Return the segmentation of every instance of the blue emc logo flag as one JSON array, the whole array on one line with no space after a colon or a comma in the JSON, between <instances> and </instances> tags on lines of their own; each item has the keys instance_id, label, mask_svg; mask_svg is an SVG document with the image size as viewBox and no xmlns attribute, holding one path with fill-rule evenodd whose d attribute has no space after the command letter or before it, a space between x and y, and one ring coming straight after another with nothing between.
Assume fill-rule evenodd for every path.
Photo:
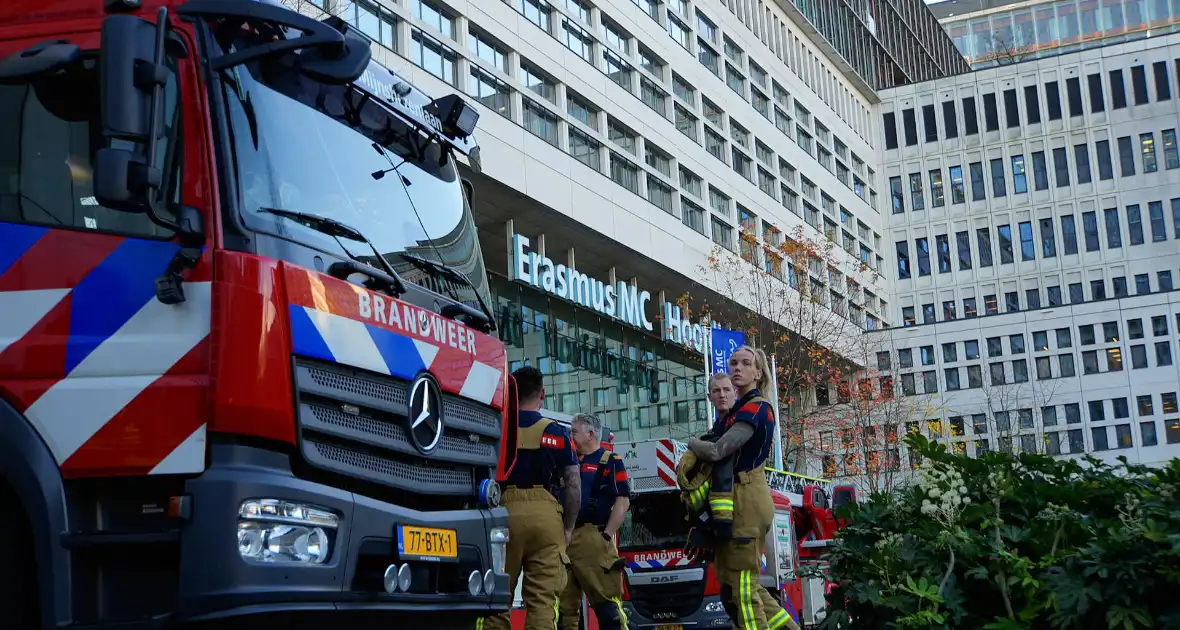
<instances>
[{"instance_id":1,"label":"blue emc logo flag","mask_svg":"<svg viewBox=\"0 0 1180 630\"><path fill-rule=\"evenodd\" d=\"M728 362L731 355L745 343L745 332L718 328L711 328L711 357L713 373L728 373Z\"/></svg>"}]
</instances>

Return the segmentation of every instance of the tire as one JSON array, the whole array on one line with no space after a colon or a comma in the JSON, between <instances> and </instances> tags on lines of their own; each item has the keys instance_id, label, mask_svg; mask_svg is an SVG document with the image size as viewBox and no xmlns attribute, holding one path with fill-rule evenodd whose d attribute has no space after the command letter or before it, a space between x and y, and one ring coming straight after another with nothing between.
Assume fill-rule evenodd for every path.
<instances>
[{"instance_id":1,"label":"tire","mask_svg":"<svg viewBox=\"0 0 1180 630\"><path fill-rule=\"evenodd\" d=\"M13 553L0 559L0 612L4 619L4 627L14 630L40 630L40 600L34 552L34 541L22 507L15 494L4 484L0 482L0 505L15 507L15 517L0 518L0 543Z\"/></svg>"}]
</instances>

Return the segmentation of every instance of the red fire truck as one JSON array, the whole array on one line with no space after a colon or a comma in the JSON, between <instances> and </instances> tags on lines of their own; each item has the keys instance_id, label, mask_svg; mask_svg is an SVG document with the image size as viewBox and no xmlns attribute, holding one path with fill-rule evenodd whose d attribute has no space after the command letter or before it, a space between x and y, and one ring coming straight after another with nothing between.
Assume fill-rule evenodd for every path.
<instances>
[{"instance_id":1,"label":"red fire truck","mask_svg":"<svg viewBox=\"0 0 1180 630\"><path fill-rule=\"evenodd\" d=\"M307 17L276 4L239 0L8 0L0 4L0 116L7 139L0 148L0 536L8 552L0 578L0 605L6 628L154 628L201 621L363 628L471 628L477 617L507 609L511 594L503 568L508 523L495 480L509 453L505 418L514 396L503 344L495 338L485 269L458 160L478 168L474 109L456 95L429 96L371 60L371 42L345 21Z\"/></svg>"},{"instance_id":2,"label":"red fire truck","mask_svg":"<svg viewBox=\"0 0 1180 630\"><path fill-rule=\"evenodd\" d=\"M627 611L632 629L682 630L686 628L729 628L732 624L719 599L720 588L711 566L691 562L683 556L683 545L691 524L686 518L676 483L675 466L686 449L686 444L669 439L615 444L629 470L633 494L630 512L618 535L619 552L628 562L625 579ZM851 487L833 487L831 482L777 470L767 470L776 509L775 522L767 540L762 566L762 584L783 603L792 616L808 625L816 623L822 614L824 585L816 580L801 580L794 575L801 562L817 561L825 543L829 542L835 529L830 506L826 498L835 493L848 498Z\"/></svg>"}]
</instances>

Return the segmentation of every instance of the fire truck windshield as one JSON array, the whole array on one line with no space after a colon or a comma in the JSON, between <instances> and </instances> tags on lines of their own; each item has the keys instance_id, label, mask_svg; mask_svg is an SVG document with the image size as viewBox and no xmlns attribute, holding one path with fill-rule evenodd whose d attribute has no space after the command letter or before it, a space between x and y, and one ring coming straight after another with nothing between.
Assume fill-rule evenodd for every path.
<instances>
[{"instance_id":1,"label":"fire truck windshield","mask_svg":"<svg viewBox=\"0 0 1180 630\"><path fill-rule=\"evenodd\" d=\"M691 523L685 520L685 511L676 492L656 492L654 493L637 493L632 496L630 509L618 533L618 546L621 551L655 550L682 547L686 539Z\"/></svg>"},{"instance_id":2,"label":"fire truck windshield","mask_svg":"<svg viewBox=\"0 0 1180 630\"><path fill-rule=\"evenodd\" d=\"M268 226L276 220L259 209L273 208L310 213L334 219L363 233L402 278L479 309L479 297L491 304L484 266L473 219L449 148L419 132L414 126L354 86L327 85L313 81L298 71L295 55L283 55L229 69L225 95L236 162L240 199L247 214L267 217ZM343 246L361 258L372 257L372 251L362 243L334 239L279 219L280 236L331 252ZM459 270L476 286L470 287L421 260Z\"/></svg>"}]
</instances>

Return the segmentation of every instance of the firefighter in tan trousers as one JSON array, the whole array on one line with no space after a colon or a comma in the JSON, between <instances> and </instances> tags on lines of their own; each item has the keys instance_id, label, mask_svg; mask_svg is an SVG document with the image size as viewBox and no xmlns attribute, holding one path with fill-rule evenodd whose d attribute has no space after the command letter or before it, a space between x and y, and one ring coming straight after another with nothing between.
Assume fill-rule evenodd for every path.
<instances>
[{"instance_id":1,"label":"firefighter in tan trousers","mask_svg":"<svg viewBox=\"0 0 1180 630\"><path fill-rule=\"evenodd\" d=\"M762 395L763 390L771 394L770 368L765 353L744 345L730 356L729 375L715 374L709 384L709 399L718 409L719 419L712 429L712 442L695 438L689 441L689 449L700 459L714 463L734 456L733 511L732 538L714 539L714 569L721 586L721 600L735 627L744 630L778 630L785 627L798 630L798 625L760 583L761 561L765 551L765 542L773 523L774 507L765 473L765 465L773 447L775 427L772 405Z\"/></svg>"},{"instance_id":2,"label":"firefighter in tan trousers","mask_svg":"<svg viewBox=\"0 0 1180 630\"><path fill-rule=\"evenodd\" d=\"M602 424L598 418L590 414L576 414L571 422L571 432L581 463L582 502L577 522L568 551L570 567L566 588L561 597L559 630L578 630L583 592L594 612L601 630L627 630L629 624L621 603L623 591L623 569L625 563L618 554L614 538L629 508L630 488L625 467L621 458L601 445Z\"/></svg>"},{"instance_id":3,"label":"firefighter in tan trousers","mask_svg":"<svg viewBox=\"0 0 1180 630\"><path fill-rule=\"evenodd\" d=\"M566 553L580 507L581 495L579 468L570 434L564 426L540 414L545 396L542 372L526 365L512 373L517 385L519 409L516 458L506 477L502 501L509 514L509 534L505 562L511 590L523 572L522 596L526 613L525 630L554 630L557 622L558 599L565 586L569 559ZM480 619L476 626L477 630L511 630L510 615L505 613Z\"/></svg>"}]
</instances>

